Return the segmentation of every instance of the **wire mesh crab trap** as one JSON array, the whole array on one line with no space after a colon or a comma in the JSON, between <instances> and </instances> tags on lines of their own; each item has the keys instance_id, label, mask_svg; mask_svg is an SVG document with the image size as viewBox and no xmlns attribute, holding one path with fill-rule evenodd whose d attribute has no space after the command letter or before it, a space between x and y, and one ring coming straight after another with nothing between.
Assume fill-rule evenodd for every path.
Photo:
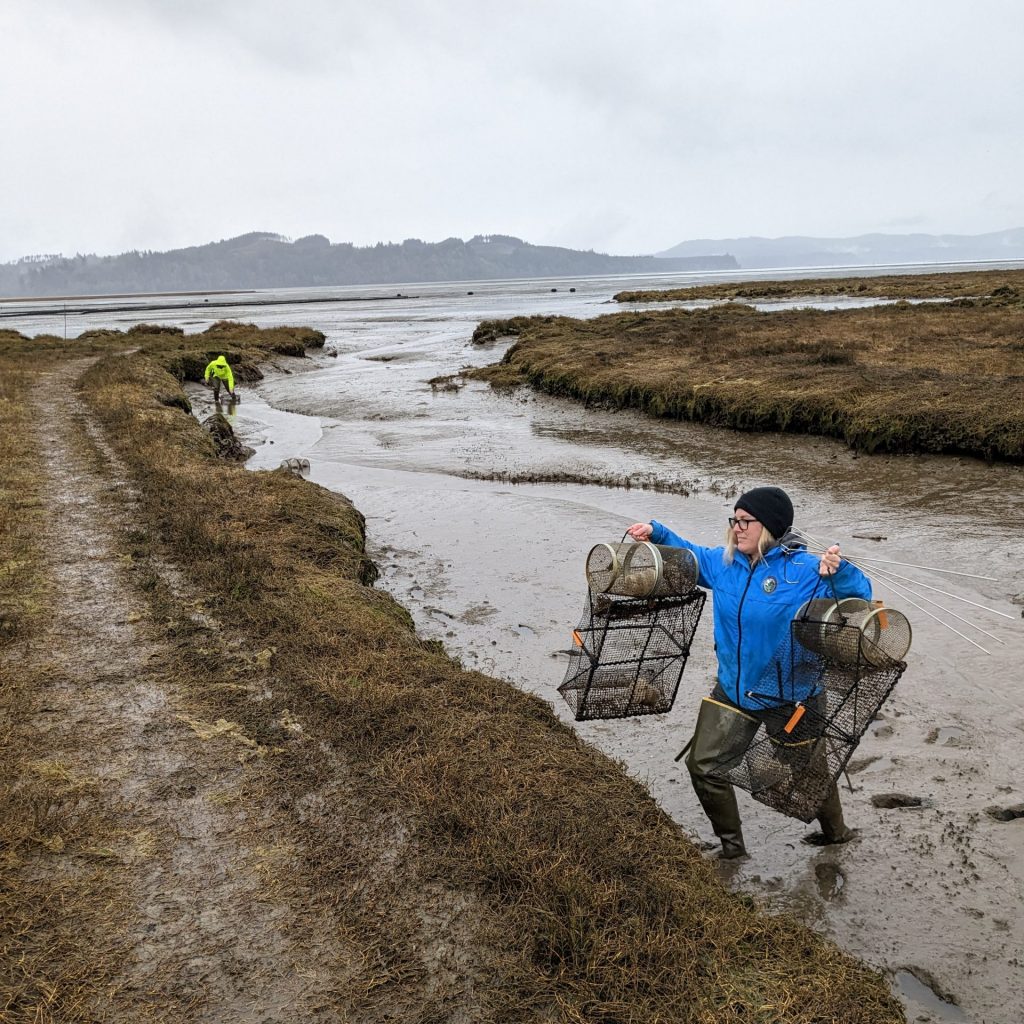
<instances>
[{"instance_id":1,"label":"wire mesh crab trap","mask_svg":"<svg viewBox=\"0 0 1024 1024\"><path fill-rule=\"evenodd\" d=\"M826 599L807 602L792 622L786 638L751 695L765 706L747 719L748 728L744 728L737 714L736 744L712 773L747 791L758 801L806 822L815 818L872 720L903 673L911 639L910 623L900 612L856 599L838 602Z\"/></svg>"},{"instance_id":2,"label":"wire mesh crab trap","mask_svg":"<svg viewBox=\"0 0 1024 1024\"><path fill-rule=\"evenodd\" d=\"M588 595L581 620L573 635L574 645L564 680L558 688L577 720L606 719L664 713L671 710L707 595L696 587L698 572L695 556L688 549L659 547L649 543L594 546L587 558Z\"/></svg>"}]
</instances>

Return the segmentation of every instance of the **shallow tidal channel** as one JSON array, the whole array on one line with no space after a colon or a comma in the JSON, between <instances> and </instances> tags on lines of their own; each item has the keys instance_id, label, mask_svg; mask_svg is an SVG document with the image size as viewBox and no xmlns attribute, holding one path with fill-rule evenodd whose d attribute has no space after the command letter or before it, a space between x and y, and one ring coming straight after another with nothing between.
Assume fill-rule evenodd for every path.
<instances>
[{"instance_id":1,"label":"shallow tidal channel","mask_svg":"<svg viewBox=\"0 0 1024 1024\"><path fill-rule=\"evenodd\" d=\"M984 654L882 586L875 593L908 614L915 633L906 673L855 754L842 793L848 822L860 831L857 842L820 850L799 843L807 828L739 794L750 859L721 867L725 881L799 917L891 975L911 1020L1005 1023L1023 1020L1024 838L1024 786L1018 769L1024 738L1024 625L1016 539L1024 513L1024 468L941 457L859 457L835 441L740 433L599 410L522 391L502 394L475 382L451 389L430 386L429 379L499 360L506 343L474 348L469 339L479 319L537 313L595 316L620 309L607 301L625 283L607 280L530 282L424 286L412 297L216 312L264 326L304 323L327 333L326 351L306 360L284 360L257 388L247 388L229 416L242 441L256 449L248 468L270 470L291 456L309 459L311 480L347 495L366 516L369 552L381 568L381 585L410 610L422 636L439 639L464 665L496 675L545 698L567 722L571 715L556 692L585 596L584 557L593 543L618 540L630 522L656 518L703 544L719 544L734 496L752 485L777 482L794 496L799 526L856 554L996 577L997 583L891 567L914 578L1012 616L1001 619L928 590L917 591L990 631L991 639L916 599L992 651ZM713 838L684 772L673 758L689 737L699 700L712 683L711 611L706 609L673 711L661 717L575 724L581 735L624 764L698 843ZM209 326L212 310L162 317L193 331ZM210 412L210 393L193 387L189 393L200 417ZM566 473L570 483L503 483ZM655 481L680 493L640 489L641 481Z\"/></svg>"}]
</instances>

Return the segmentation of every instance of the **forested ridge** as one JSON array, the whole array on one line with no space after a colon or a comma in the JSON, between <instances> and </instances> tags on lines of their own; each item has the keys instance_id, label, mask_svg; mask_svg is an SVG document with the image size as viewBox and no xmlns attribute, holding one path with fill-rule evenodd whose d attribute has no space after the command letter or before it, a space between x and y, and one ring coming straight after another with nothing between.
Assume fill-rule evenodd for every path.
<instances>
[{"instance_id":1,"label":"forested ridge","mask_svg":"<svg viewBox=\"0 0 1024 1024\"><path fill-rule=\"evenodd\" d=\"M512 236L492 235L430 243L415 239L362 247L346 242L333 243L323 235L311 235L292 241L273 233L255 232L230 239L166 252L132 251L117 255L33 256L0 266L0 296L76 295L147 292L223 290L412 282L656 272L736 268L736 261L728 256L696 257L667 259L650 256L614 256L559 247L532 245Z\"/></svg>"}]
</instances>

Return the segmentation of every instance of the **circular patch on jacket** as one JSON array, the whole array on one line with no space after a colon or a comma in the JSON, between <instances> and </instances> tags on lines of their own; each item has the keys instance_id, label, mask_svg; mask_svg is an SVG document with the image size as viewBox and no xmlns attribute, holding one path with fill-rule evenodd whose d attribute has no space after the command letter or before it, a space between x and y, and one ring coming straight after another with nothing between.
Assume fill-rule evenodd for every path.
<instances>
[{"instance_id":1,"label":"circular patch on jacket","mask_svg":"<svg viewBox=\"0 0 1024 1024\"><path fill-rule=\"evenodd\" d=\"M776 590L778 583L777 578L770 576L763 581L762 586L763 591L767 594L771 594Z\"/></svg>"}]
</instances>

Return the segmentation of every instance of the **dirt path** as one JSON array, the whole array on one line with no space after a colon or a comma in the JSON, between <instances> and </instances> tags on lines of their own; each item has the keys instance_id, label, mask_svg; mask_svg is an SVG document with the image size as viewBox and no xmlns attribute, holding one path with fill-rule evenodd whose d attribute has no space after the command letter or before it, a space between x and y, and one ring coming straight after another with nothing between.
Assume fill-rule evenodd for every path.
<instances>
[{"instance_id":1,"label":"dirt path","mask_svg":"<svg viewBox=\"0 0 1024 1024\"><path fill-rule=\"evenodd\" d=\"M93 824L91 840L67 845L58 830L40 847L38 863L24 865L25 877L41 879L53 871L104 889L107 913L89 925L97 933L81 937L80 949L97 951L92 964L81 964L110 995L105 1004L81 1008L85 1019L263 1022L339 1020L337 985L345 980L359 953L345 947L330 919L310 902L301 917L272 880L285 874L295 851L277 840L258 808L245 805L245 793L264 788L270 755L226 720L210 722L193 696L197 685L217 685L237 659L238 645L207 615L170 566L156 566L164 581L201 629L211 668L208 681L182 678L174 643L163 624L155 624L138 587L140 575L123 554L123 532L133 530L133 495L122 466L91 423L76 393L50 375L41 377L31 397L36 412L38 452L47 510L46 557L57 595L47 631L22 653L24 670L38 669L46 681L34 722L35 750L47 752L34 770L63 780L65 792ZM265 686L256 659L246 680L255 698ZM55 932L75 923L53 921Z\"/></svg>"}]
</instances>

